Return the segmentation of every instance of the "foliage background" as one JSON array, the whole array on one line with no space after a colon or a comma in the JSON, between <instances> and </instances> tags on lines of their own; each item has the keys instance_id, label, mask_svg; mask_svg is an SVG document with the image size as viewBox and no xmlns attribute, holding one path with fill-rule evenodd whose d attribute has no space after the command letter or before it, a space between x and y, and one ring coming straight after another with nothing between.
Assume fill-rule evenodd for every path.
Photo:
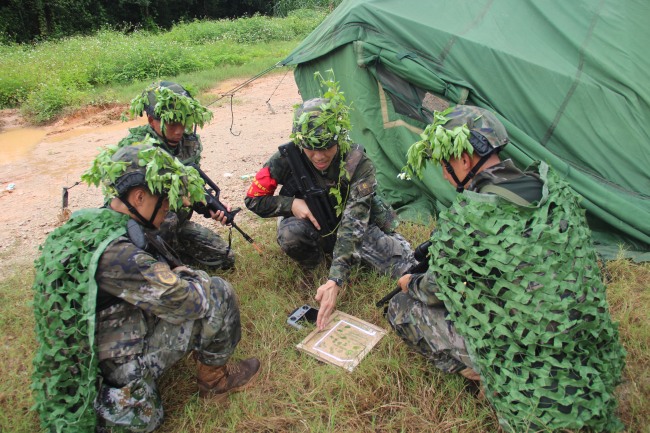
<instances>
[{"instance_id":1,"label":"foliage background","mask_svg":"<svg viewBox=\"0 0 650 433\"><path fill-rule=\"evenodd\" d=\"M0 45L0 108L20 108L26 118L36 124L49 122L84 105L102 105L124 102L156 79L194 74L188 83L201 92L215 81L215 75L235 68L239 76L252 76L282 60L298 42L319 24L327 14L326 8L289 10L285 17L256 16L218 20L199 20L177 23L166 32L141 30L126 33L118 30L103 29L89 36L79 35L32 44L18 44Z\"/></svg>"},{"instance_id":2,"label":"foliage background","mask_svg":"<svg viewBox=\"0 0 650 433\"><path fill-rule=\"evenodd\" d=\"M155 30L171 28L174 24L185 21L242 17L256 14L285 16L289 11L300 8L326 7L331 8L338 4L341 0L236 0L186 0L182 1L166 0L6 0L0 4L0 42L10 42L23 43L82 34L88 35L105 28L118 28L128 32L140 29Z\"/></svg>"}]
</instances>

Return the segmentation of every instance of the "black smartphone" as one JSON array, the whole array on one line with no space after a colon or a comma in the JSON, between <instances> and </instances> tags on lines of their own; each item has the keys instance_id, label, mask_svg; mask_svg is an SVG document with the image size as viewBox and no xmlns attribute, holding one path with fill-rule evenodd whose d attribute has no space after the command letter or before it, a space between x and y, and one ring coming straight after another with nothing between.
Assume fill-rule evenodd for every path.
<instances>
[{"instance_id":1,"label":"black smartphone","mask_svg":"<svg viewBox=\"0 0 650 433\"><path fill-rule=\"evenodd\" d=\"M287 324L297 329L302 329L303 327L300 322L316 323L317 316L319 310L315 308L308 305L304 305L297 308L288 315Z\"/></svg>"}]
</instances>

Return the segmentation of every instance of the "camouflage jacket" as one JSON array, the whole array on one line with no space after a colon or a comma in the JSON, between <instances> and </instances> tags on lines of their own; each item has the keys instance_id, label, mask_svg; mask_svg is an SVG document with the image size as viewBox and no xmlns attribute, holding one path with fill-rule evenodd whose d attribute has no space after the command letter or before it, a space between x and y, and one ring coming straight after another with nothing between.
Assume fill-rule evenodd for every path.
<instances>
[{"instance_id":1,"label":"camouflage jacket","mask_svg":"<svg viewBox=\"0 0 650 433\"><path fill-rule=\"evenodd\" d=\"M136 354L142 351L147 330L157 318L176 324L202 318L206 315L209 305L206 290L209 290L210 282L209 276L203 271L180 267L178 271L174 270L154 251L148 251L137 246L126 236L121 236L108 245L100 258L95 276L99 290L98 304L108 296L114 297L118 302L112 301L110 306L97 312L97 344L99 360L121 356ZM177 341L179 347L186 347L187 341ZM114 323L121 323L120 328L116 327ZM125 336L129 336L130 341L126 341Z\"/></svg>"},{"instance_id":2,"label":"camouflage jacket","mask_svg":"<svg viewBox=\"0 0 650 433\"><path fill-rule=\"evenodd\" d=\"M370 159L363 153L360 160L350 178L348 196L337 232L329 278L346 281L353 263L353 254L360 246L361 240L370 222L371 210L376 189L375 169ZM287 186L292 180L292 172L286 159L276 152L266 163L256 176L245 200L246 207L262 217L293 216L291 209L295 194L288 196L281 190L279 195L273 195L278 185ZM326 171L322 172L314 169L318 182L328 189L336 185L339 177L341 155L337 155ZM336 203L335 199L330 194L330 201L333 210Z\"/></svg>"},{"instance_id":3,"label":"camouflage jacket","mask_svg":"<svg viewBox=\"0 0 650 433\"><path fill-rule=\"evenodd\" d=\"M165 142L155 131L150 125L144 125L129 129L129 135L118 142L119 147L131 145L133 143L141 141L148 135L156 141L156 145L175 157L181 162L186 165L192 163L200 165L201 153L203 149L199 134L192 134L184 133L182 141L175 147L168 146Z\"/></svg>"},{"instance_id":4,"label":"camouflage jacket","mask_svg":"<svg viewBox=\"0 0 650 433\"><path fill-rule=\"evenodd\" d=\"M204 271L193 271L183 267L173 272L165 261L134 245L127 235L128 216L106 208L81 210L74 213L68 222L51 233L41 248L41 255L35 263L37 273L34 283L34 308L38 346L34 360L33 388L35 392L36 409L40 412L42 425L52 431L71 431L74 426L79 431L94 431L95 417L92 404L97 392L98 361L113 357L135 354L142 351L147 330L157 317L176 324L203 317L209 309L207 291L211 283ZM190 334L176 337L170 344L177 344L179 350L186 348ZM113 298L106 308L101 308L108 296Z\"/></svg>"},{"instance_id":5,"label":"camouflage jacket","mask_svg":"<svg viewBox=\"0 0 650 433\"><path fill-rule=\"evenodd\" d=\"M477 174L466 190L482 193L488 193L500 195L505 194L512 200L521 200L522 203L527 202L531 203L539 200L542 196L542 183L536 173L524 172L519 169L509 159L486 169ZM442 303L437 296L438 288L435 275L431 273L413 274L409 286L411 296L430 306Z\"/></svg>"}]
</instances>

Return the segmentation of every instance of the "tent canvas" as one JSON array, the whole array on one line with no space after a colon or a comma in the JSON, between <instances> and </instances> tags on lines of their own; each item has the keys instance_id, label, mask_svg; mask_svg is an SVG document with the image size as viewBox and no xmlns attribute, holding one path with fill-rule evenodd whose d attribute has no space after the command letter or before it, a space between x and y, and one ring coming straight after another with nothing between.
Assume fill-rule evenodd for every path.
<instances>
[{"instance_id":1,"label":"tent canvas","mask_svg":"<svg viewBox=\"0 0 650 433\"><path fill-rule=\"evenodd\" d=\"M646 46L650 38L650 6L647 2L602 0L523 2L516 0L437 0L426 2L411 0L344 0L281 64L297 65L294 74L303 99L319 96L321 90L312 73L332 69L352 107L353 139L363 145L375 163L381 191L406 220L434 214L442 206L448 206L456 193L442 177L439 167L428 167L423 181L404 181L396 178L405 163L405 153L431 118L431 112L459 103L481 106L494 112L507 128L511 141L503 153L523 169L536 159L548 162L582 197L596 243L610 247L600 251L614 256L623 242L628 249L646 252L635 257L640 260L650 260L650 153L646 148L650 140L650 61Z\"/></svg>"}]
</instances>

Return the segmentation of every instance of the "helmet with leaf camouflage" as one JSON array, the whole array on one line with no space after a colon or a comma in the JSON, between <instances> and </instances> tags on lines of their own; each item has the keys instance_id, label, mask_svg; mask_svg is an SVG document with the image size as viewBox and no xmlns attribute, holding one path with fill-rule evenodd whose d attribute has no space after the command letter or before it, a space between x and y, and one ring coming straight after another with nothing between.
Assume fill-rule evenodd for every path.
<instances>
[{"instance_id":1,"label":"helmet with leaf camouflage","mask_svg":"<svg viewBox=\"0 0 650 433\"><path fill-rule=\"evenodd\" d=\"M149 139L130 146L120 147L110 147L102 151L93 162L92 166L82 176L82 180L89 184L97 186L102 183L103 192L107 201L115 197L123 197L133 188L137 186L145 186L151 193L155 195L168 197L170 209L174 210L182 207L184 198L189 200L191 204L205 200L204 182L198 173L194 168L185 166L168 153L161 149L152 145L153 140Z\"/></svg>"},{"instance_id":2,"label":"helmet with leaf camouflage","mask_svg":"<svg viewBox=\"0 0 650 433\"><path fill-rule=\"evenodd\" d=\"M460 105L456 105L446 116L448 120L444 125L445 129L450 130L465 125L469 131L468 141L472 146L474 151L480 156L484 156L496 152L500 152L506 145L509 141L506 129L493 113L485 109L476 106Z\"/></svg>"},{"instance_id":3,"label":"helmet with leaf camouflage","mask_svg":"<svg viewBox=\"0 0 650 433\"><path fill-rule=\"evenodd\" d=\"M500 152L509 141L506 129L493 113L480 107L463 105L457 105L441 112L434 112L434 121L428 125L420 136L421 140L414 143L407 151L407 164L398 177L410 179L413 174L422 179L422 174L428 160L433 160L434 164L460 158L464 151L472 155L475 151L481 158L487 158L491 154Z\"/></svg>"},{"instance_id":4,"label":"helmet with leaf camouflage","mask_svg":"<svg viewBox=\"0 0 650 433\"><path fill-rule=\"evenodd\" d=\"M298 147L314 150L323 150L328 149L338 144L341 153L345 154L351 147L351 141L349 133L351 127L350 120L350 108L347 104L338 82L334 81L333 71L329 70L330 76L327 80L317 71L314 76L327 91L320 97L307 100L295 107L291 138Z\"/></svg>"},{"instance_id":5,"label":"helmet with leaf camouflage","mask_svg":"<svg viewBox=\"0 0 650 433\"><path fill-rule=\"evenodd\" d=\"M296 144L304 148L322 150L331 148L338 143L339 133L348 133L338 125L335 118L328 125L327 118L332 114L329 110L330 100L323 98L313 98L297 106L294 115L294 121L292 131L298 142Z\"/></svg>"},{"instance_id":6,"label":"helmet with leaf camouflage","mask_svg":"<svg viewBox=\"0 0 650 433\"><path fill-rule=\"evenodd\" d=\"M188 132L195 126L202 127L213 118L213 113L198 101L192 97L189 91L184 87L177 83L166 81L160 81L151 85L131 101L129 111L132 116L142 116L145 112L156 120L160 120L164 133L165 123L181 123Z\"/></svg>"}]
</instances>

